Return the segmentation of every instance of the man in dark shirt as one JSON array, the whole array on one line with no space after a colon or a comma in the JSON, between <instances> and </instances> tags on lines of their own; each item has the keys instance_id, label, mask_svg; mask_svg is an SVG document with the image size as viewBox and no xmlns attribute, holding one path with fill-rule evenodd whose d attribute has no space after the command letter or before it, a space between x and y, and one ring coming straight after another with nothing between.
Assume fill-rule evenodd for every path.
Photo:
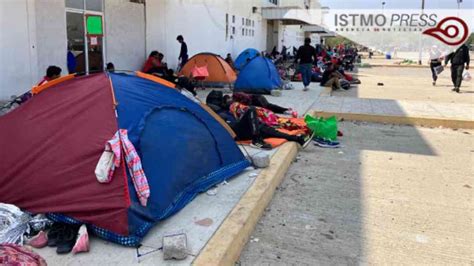
<instances>
[{"instance_id":1,"label":"man in dark shirt","mask_svg":"<svg viewBox=\"0 0 474 266\"><path fill-rule=\"evenodd\" d=\"M459 93L462 81L462 76L464 68L467 70L469 69L470 58L469 53L469 49L466 44L463 44L454 52L448 55L445 60L445 68L450 60L451 62L451 76L454 87L453 91Z\"/></svg>"},{"instance_id":2,"label":"man in dark shirt","mask_svg":"<svg viewBox=\"0 0 474 266\"><path fill-rule=\"evenodd\" d=\"M188 60L188 52L187 45L184 41L184 39L182 35L178 35L180 36L177 36L177 40L181 45L180 53L178 59L181 62L179 66L181 68L185 65Z\"/></svg>"},{"instance_id":3,"label":"man in dark shirt","mask_svg":"<svg viewBox=\"0 0 474 266\"><path fill-rule=\"evenodd\" d=\"M298 64L298 60L300 65L299 70L302 75L302 79L304 87L304 91L310 90L308 87L311 81L313 62L317 60L316 57L316 51L314 47L310 45L312 39L308 38L305 38L303 46L300 46L297 52L295 63Z\"/></svg>"}]
</instances>

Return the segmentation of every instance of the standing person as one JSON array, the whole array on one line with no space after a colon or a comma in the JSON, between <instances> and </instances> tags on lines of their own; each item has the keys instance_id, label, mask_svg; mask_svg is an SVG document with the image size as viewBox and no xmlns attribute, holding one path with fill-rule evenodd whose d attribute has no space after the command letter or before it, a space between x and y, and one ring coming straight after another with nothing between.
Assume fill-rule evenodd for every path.
<instances>
[{"instance_id":1,"label":"standing person","mask_svg":"<svg viewBox=\"0 0 474 266\"><path fill-rule=\"evenodd\" d=\"M182 35L178 35L177 37L177 41L181 44L180 53L178 59L179 61L180 59L180 63L179 65L181 69L184 65L185 65L188 60L188 50L187 45L184 41L184 39Z\"/></svg>"},{"instance_id":2,"label":"standing person","mask_svg":"<svg viewBox=\"0 0 474 266\"><path fill-rule=\"evenodd\" d=\"M442 65L441 60L442 55L441 52L436 45L433 45L430 51L430 67L432 74L432 78L433 80L432 85L435 86L438 77L437 68Z\"/></svg>"},{"instance_id":3,"label":"standing person","mask_svg":"<svg viewBox=\"0 0 474 266\"><path fill-rule=\"evenodd\" d=\"M467 70L469 69L470 58L469 53L469 49L466 44L463 44L454 52L450 54L446 57L445 64L445 68L450 60L451 62L451 76L454 87L452 91L459 93L462 81L462 76L464 68Z\"/></svg>"},{"instance_id":4,"label":"standing person","mask_svg":"<svg viewBox=\"0 0 474 266\"><path fill-rule=\"evenodd\" d=\"M232 68L233 70L234 68L234 62L230 53L228 53L225 59L225 60Z\"/></svg>"},{"instance_id":5,"label":"standing person","mask_svg":"<svg viewBox=\"0 0 474 266\"><path fill-rule=\"evenodd\" d=\"M302 75L302 79L304 87L303 91L308 91L309 89L308 87L311 81L312 72L312 68L313 62L317 60L316 50L311 44L311 38L305 38L304 45L299 47L296 57L295 62L296 64L300 63L299 70Z\"/></svg>"}]
</instances>

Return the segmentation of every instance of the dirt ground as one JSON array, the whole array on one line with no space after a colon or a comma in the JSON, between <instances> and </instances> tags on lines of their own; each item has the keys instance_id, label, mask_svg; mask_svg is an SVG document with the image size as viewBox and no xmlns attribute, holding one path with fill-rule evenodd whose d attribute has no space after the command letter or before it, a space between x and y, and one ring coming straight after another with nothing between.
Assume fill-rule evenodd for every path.
<instances>
[{"instance_id":1,"label":"dirt ground","mask_svg":"<svg viewBox=\"0 0 474 266\"><path fill-rule=\"evenodd\" d=\"M436 86L432 86L431 72L429 68L386 67L359 68L357 75L363 84L354 87L348 91L337 91L333 92L333 96L346 97L369 98L403 100L430 101L435 102L458 103L465 103L474 104L474 94L473 81L467 82L463 82L460 95L451 91L453 87L450 76L450 71L449 67L440 75ZM383 86L378 86L377 83L383 83Z\"/></svg>"},{"instance_id":2,"label":"dirt ground","mask_svg":"<svg viewBox=\"0 0 474 266\"><path fill-rule=\"evenodd\" d=\"M341 127L345 135L341 140L343 147L339 149L324 149L312 145L299 154L297 162L293 163L244 250L238 263L242 265L329 265L352 264L401 264L414 265L427 264L472 265L474 261L473 244L473 228L474 144L473 131L374 124L343 122Z\"/></svg>"}]
</instances>

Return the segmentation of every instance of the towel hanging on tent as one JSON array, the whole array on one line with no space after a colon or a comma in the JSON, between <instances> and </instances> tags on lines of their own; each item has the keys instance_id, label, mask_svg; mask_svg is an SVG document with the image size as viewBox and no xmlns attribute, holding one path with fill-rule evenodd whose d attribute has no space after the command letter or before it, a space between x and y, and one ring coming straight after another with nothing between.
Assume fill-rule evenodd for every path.
<instances>
[{"instance_id":1,"label":"towel hanging on tent","mask_svg":"<svg viewBox=\"0 0 474 266\"><path fill-rule=\"evenodd\" d=\"M209 77L209 71L208 73L207 63L205 66L199 67L195 65L192 69L191 72L192 77L197 80L203 80L208 77Z\"/></svg>"},{"instance_id":2,"label":"towel hanging on tent","mask_svg":"<svg viewBox=\"0 0 474 266\"><path fill-rule=\"evenodd\" d=\"M150 190L146 176L143 170L140 158L135 148L128 138L127 130L123 129L119 129L114 135L114 137L106 143L105 151L100 158L95 171L97 179L101 183L107 183L111 182L115 169L120 166L122 155L121 153L123 149L126 162L139 200L142 206L146 206L150 194Z\"/></svg>"}]
</instances>

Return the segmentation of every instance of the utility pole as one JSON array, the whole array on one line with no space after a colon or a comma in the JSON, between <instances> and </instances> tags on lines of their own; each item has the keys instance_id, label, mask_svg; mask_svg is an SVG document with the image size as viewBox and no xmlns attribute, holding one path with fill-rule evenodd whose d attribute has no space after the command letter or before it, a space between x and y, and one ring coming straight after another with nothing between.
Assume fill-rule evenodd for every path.
<instances>
[{"instance_id":1,"label":"utility pole","mask_svg":"<svg viewBox=\"0 0 474 266\"><path fill-rule=\"evenodd\" d=\"M419 45L419 57L418 64L421 65L422 65L422 45L423 47L422 40L422 34L420 34ZM422 0L421 10L421 14L424 14L425 4L425 0Z\"/></svg>"}]
</instances>

